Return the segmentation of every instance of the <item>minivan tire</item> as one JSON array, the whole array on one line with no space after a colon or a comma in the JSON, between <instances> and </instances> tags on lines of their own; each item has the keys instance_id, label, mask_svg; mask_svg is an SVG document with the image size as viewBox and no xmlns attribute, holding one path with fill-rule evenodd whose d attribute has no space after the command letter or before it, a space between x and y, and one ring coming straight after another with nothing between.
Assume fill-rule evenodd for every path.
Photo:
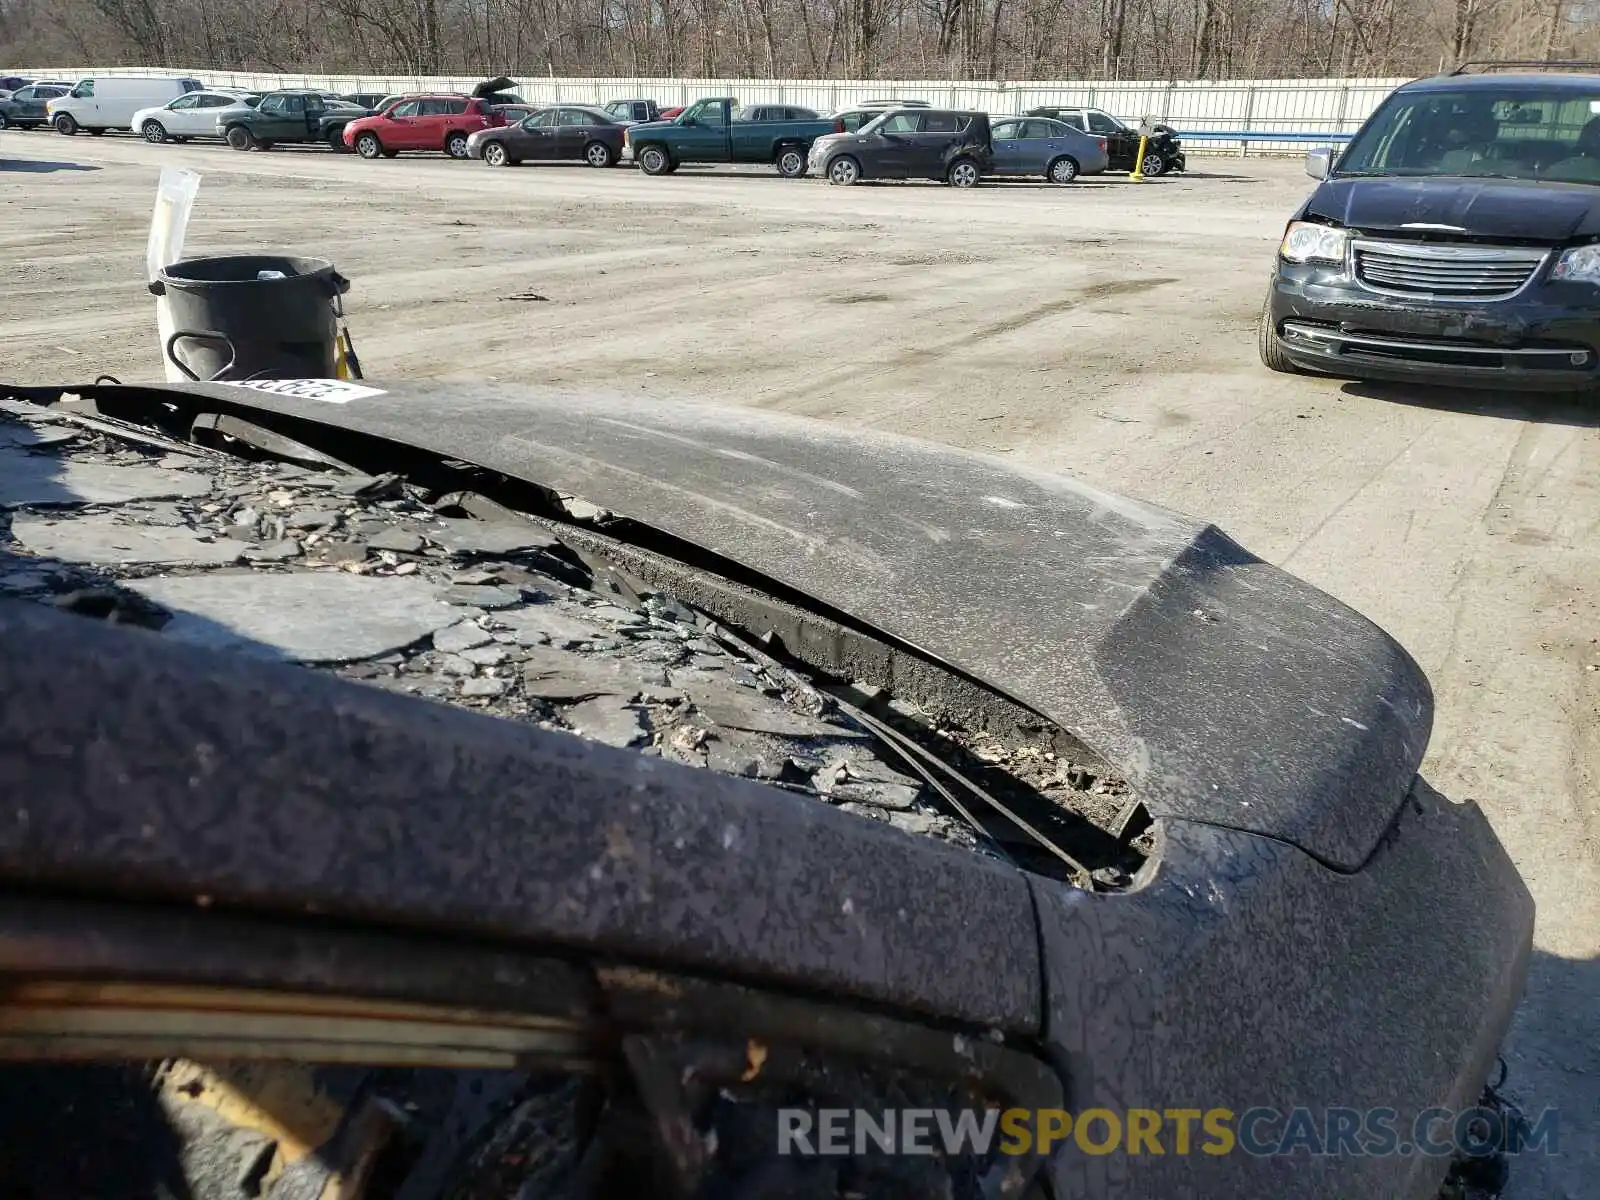
<instances>
[{"instance_id":1,"label":"minivan tire","mask_svg":"<svg viewBox=\"0 0 1600 1200\"><path fill-rule=\"evenodd\" d=\"M1271 311L1270 293L1263 305L1258 325L1258 354L1264 366L1275 372L1289 374L1300 374L1305 373L1287 355L1277 334Z\"/></svg>"},{"instance_id":2,"label":"minivan tire","mask_svg":"<svg viewBox=\"0 0 1600 1200\"><path fill-rule=\"evenodd\" d=\"M257 144L256 139L249 129L239 125L233 125L226 130L225 139L230 148L239 151L248 151L254 149Z\"/></svg>"},{"instance_id":3,"label":"minivan tire","mask_svg":"<svg viewBox=\"0 0 1600 1200\"><path fill-rule=\"evenodd\" d=\"M79 132L79 125L69 113L58 113L53 120L54 128L59 135L72 136Z\"/></svg>"}]
</instances>

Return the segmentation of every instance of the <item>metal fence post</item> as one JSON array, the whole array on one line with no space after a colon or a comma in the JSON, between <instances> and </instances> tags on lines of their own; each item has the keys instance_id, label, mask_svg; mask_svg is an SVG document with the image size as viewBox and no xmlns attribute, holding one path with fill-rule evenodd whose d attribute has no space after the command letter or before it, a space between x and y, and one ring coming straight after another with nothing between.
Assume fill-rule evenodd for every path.
<instances>
[{"instance_id":1,"label":"metal fence post","mask_svg":"<svg viewBox=\"0 0 1600 1200\"><path fill-rule=\"evenodd\" d=\"M1246 88L1246 101L1243 122L1243 129L1247 133L1251 130L1255 105L1256 91L1256 86L1252 84ZM1247 137L1240 140L1240 159L1247 157L1249 141Z\"/></svg>"}]
</instances>

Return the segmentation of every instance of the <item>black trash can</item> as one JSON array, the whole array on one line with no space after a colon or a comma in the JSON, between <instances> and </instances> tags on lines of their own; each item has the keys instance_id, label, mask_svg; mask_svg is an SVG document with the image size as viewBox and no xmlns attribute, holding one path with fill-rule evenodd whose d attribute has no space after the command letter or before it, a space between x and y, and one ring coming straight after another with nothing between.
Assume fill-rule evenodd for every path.
<instances>
[{"instance_id":1,"label":"black trash can","mask_svg":"<svg viewBox=\"0 0 1600 1200\"><path fill-rule=\"evenodd\" d=\"M148 290L168 300L173 330L163 350L182 372L198 380L333 378L336 370L338 300L351 286L327 260L261 255L190 259L166 266Z\"/></svg>"}]
</instances>

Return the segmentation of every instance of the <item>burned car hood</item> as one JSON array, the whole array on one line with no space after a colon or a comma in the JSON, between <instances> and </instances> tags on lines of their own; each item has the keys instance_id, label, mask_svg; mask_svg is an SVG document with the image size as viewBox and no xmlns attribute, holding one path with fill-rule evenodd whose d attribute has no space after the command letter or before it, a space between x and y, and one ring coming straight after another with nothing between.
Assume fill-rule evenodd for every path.
<instances>
[{"instance_id":1,"label":"burned car hood","mask_svg":"<svg viewBox=\"0 0 1600 1200\"><path fill-rule=\"evenodd\" d=\"M1600 187L1535 181L1435 177L1431 178L1336 178L1322 182L1307 202L1304 214L1358 230L1424 232L1458 232L1468 235L1557 243L1576 237L1600 234Z\"/></svg>"},{"instance_id":2,"label":"burned car hood","mask_svg":"<svg viewBox=\"0 0 1600 1200\"><path fill-rule=\"evenodd\" d=\"M319 428L361 433L473 464L589 501L727 559L918 649L1068 730L1126 777L1153 816L1191 819L1280 838L1343 870L1359 868L1392 822L1423 755L1431 724L1431 695L1422 673L1400 647L1372 623L1314 588L1251 555L1212 526L1062 477L961 450L762 412L558 389L517 391L489 384L373 384L382 391L334 403L261 389L288 385L185 385L160 392L210 397L212 404L315 443Z\"/></svg>"}]
</instances>

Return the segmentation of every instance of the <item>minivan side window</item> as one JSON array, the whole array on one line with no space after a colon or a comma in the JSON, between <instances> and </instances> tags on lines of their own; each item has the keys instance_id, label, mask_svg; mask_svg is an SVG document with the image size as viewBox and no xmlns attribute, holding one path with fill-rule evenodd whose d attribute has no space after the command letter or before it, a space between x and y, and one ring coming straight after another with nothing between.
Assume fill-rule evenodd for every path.
<instances>
[{"instance_id":1,"label":"minivan side window","mask_svg":"<svg viewBox=\"0 0 1600 1200\"><path fill-rule=\"evenodd\" d=\"M95 94L93 80L83 80L75 86L71 93L71 98L92 98Z\"/></svg>"}]
</instances>

